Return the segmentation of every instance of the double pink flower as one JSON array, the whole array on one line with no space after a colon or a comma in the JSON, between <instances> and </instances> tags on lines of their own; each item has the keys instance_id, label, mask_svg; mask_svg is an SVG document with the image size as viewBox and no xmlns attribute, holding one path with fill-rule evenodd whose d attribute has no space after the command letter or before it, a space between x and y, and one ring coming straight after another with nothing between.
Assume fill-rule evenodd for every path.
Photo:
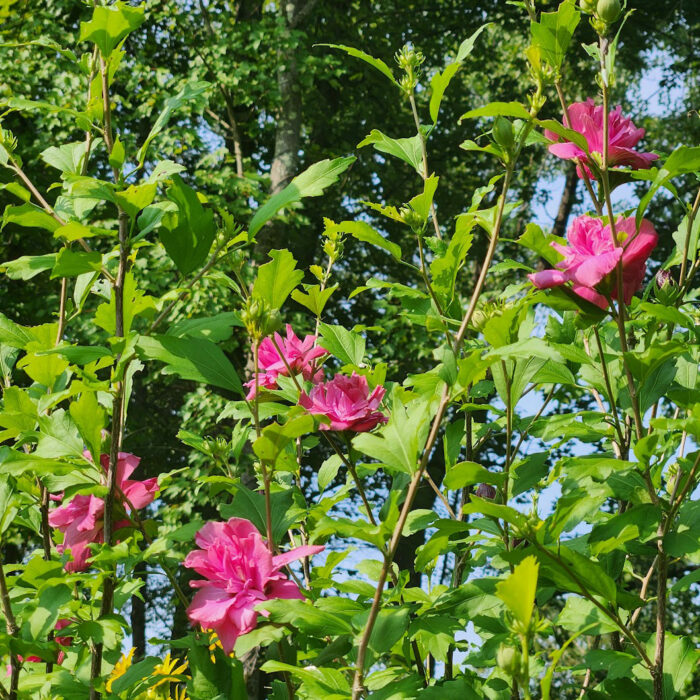
<instances>
[{"instance_id":1,"label":"double pink flower","mask_svg":"<svg viewBox=\"0 0 700 700\"><path fill-rule=\"evenodd\" d=\"M627 166L634 169L647 169L658 156L652 153L640 153L634 149L645 134L645 129L635 127L632 120L622 115L622 106L618 106L609 113L608 140L608 166ZM602 158L604 148L603 107L595 105L593 99L589 98L586 102L573 103L568 110L569 128L582 134L586 140L590 155L597 153ZM564 159L578 159L587 175L594 177L589 167L590 159L583 149L570 141L558 142L559 136L545 129L545 136L556 142L549 146L550 153ZM582 176L581 167L578 167L578 175Z\"/></svg>"},{"instance_id":2,"label":"double pink flower","mask_svg":"<svg viewBox=\"0 0 700 700\"><path fill-rule=\"evenodd\" d=\"M634 294L641 286L646 270L646 262L657 243L658 236L651 222L644 218L637 233L634 217L618 219L615 224L617 243L613 242L611 228L600 220L587 216L581 216L574 220L567 234L568 247L554 242L551 244L564 258L556 264L556 268L529 275L530 279L537 288L544 289L571 283L573 292L604 310L608 308L607 295L617 300L617 287L614 271L621 260L622 267L622 280L624 303L629 304Z\"/></svg>"},{"instance_id":3,"label":"double pink flower","mask_svg":"<svg viewBox=\"0 0 700 700\"><path fill-rule=\"evenodd\" d=\"M69 548L73 559L65 564L66 571L75 572L85 570L90 553L88 543L104 543L104 500L92 495L76 495L70 502L57 508L49 514L49 524L64 533L64 542L57 547L57 552L62 553ZM140 458L132 454L119 452L116 479L118 501L122 501L124 509L128 512L132 509L141 509L152 502L159 487L156 477L143 481L129 480L129 477L139 464ZM102 453L100 461L106 474L109 464L109 455ZM116 529L129 524L129 520L121 520L114 525ZM84 454L89 458L89 451Z\"/></svg>"},{"instance_id":4,"label":"double pink flower","mask_svg":"<svg viewBox=\"0 0 700 700\"><path fill-rule=\"evenodd\" d=\"M205 578L191 582L191 586L199 589L187 611L190 620L205 629L216 631L226 654L231 653L238 637L253 630L257 626L258 614L254 606L263 601L273 599L303 599L304 597L296 583L288 579L280 570L290 562L323 551L323 546L302 546L274 557L257 529L247 519L232 518L227 522L208 522L194 537L200 549L189 552L183 565L196 571Z\"/></svg>"},{"instance_id":5,"label":"double pink flower","mask_svg":"<svg viewBox=\"0 0 700 700\"><path fill-rule=\"evenodd\" d=\"M378 386L370 393L366 377L353 373L351 377L336 375L332 380L314 386L308 395L302 391L298 403L311 414L324 415L330 419L330 425L321 423L320 430L363 432L370 430L380 423L386 423L388 418L378 410L385 393L384 387Z\"/></svg>"},{"instance_id":6,"label":"double pink flower","mask_svg":"<svg viewBox=\"0 0 700 700\"><path fill-rule=\"evenodd\" d=\"M316 368L315 360L328 353L325 349L315 344L317 337L313 335L308 335L302 340L296 336L290 324L286 324L286 340L278 333L274 334L275 342L270 338L265 338L260 344L258 352L257 383L259 389L276 389L278 376L288 376L290 368L292 373L302 375L304 380L316 382L323 380L323 371ZM245 384L249 389L247 399L252 400L255 396L255 389L256 383L255 378ZM276 342L281 352L275 346Z\"/></svg>"}]
</instances>

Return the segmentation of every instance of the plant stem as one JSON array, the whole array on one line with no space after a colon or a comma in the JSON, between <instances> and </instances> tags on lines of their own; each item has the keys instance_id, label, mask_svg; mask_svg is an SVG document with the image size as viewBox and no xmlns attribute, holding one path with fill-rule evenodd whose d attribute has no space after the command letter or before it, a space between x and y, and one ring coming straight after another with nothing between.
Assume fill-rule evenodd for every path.
<instances>
[{"instance_id":1,"label":"plant stem","mask_svg":"<svg viewBox=\"0 0 700 700\"><path fill-rule=\"evenodd\" d=\"M602 207L600 202L594 191L588 174L579 159L575 159L579 173L580 173L586 188L598 215L602 216ZM571 124L567 102L564 95L560 80L555 80L555 87L563 110L564 124L567 128L571 128Z\"/></svg>"},{"instance_id":2,"label":"plant stem","mask_svg":"<svg viewBox=\"0 0 700 700\"><path fill-rule=\"evenodd\" d=\"M427 146L425 137L420 127L420 121L413 91L409 95L409 100L411 107L414 120L420 140L422 153L423 172L422 177L424 181L428 179L429 175L427 156ZM442 237L437 217L434 201L431 201L431 217L433 221L435 233L436 237L441 240Z\"/></svg>"},{"instance_id":3,"label":"plant stem","mask_svg":"<svg viewBox=\"0 0 700 700\"><path fill-rule=\"evenodd\" d=\"M7 634L11 637L17 638L19 633L19 628L13 613L8 590L4 574L2 561L0 558L0 600L2 607L3 615L5 618ZM20 667L20 662L15 652L10 650L10 664L11 662L9 700L17 700L18 696L18 683Z\"/></svg>"},{"instance_id":4,"label":"plant stem","mask_svg":"<svg viewBox=\"0 0 700 700\"><path fill-rule=\"evenodd\" d=\"M596 341L608 398L609 408L613 416L615 428L618 436L620 452L622 453L624 446L624 440L617 410L616 404L613 400L613 394L608 369L603 350L602 344L597 326L593 325L593 330Z\"/></svg>"},{"instance_id":5,"label":"plant stem","mask_svg":"<svg viewBox=\"0 0 700 700\"><path fill-rule=\"evenodd\" d=\"M103 532L105 545L111 548L113 535L115 498L117 490L117 469L123 434L126 373L127 367L123 367L123 376L117 380L113 397L110 451L107 475L107 491L104 502ZM130 250L128 236L128 216L119 206L118 223L119 257L118 270L113 286L115 305L115 338L125 338L124 313L124 286ZM111 155L113 145L111 129L111 116L108 86L108 66L101 57L101 69L103 96L104 135L108 155ZM103 643L96 643L93 650L90 681L90 700L95 700L100 696L95 687L95 681L101 676ZM104 579L100 617L112 614L116 572L109 575ZM115 181L119 180L119 172L114 168Z\"/></svg>"},{"instance_id":6,"label":"plant stem","mask_svg":"<svg viewBox=\"0 0 700 700\"><path fill-rule=\"evenodd\" d=\"M695 218L700 207L700 189L699 189L692 208L688 216L688 222L687 231L684 243L684 248L679 277L679 288L684 287L687 265L687 260L692 230Z\"/></svg>"},{"instance_id":7,"label":"plant stem","mask_svg":"<svg viewBox=\"0 0 700 700\"><path fill-rule=\"evenodd\" d=\"M380 574L372 604L358 650L356 667L352 691L352 700L359 700L364 688L364 666L368 643L381 606L382 595L387 576L397 550L403 529L419 487L420 482L427 465L429 458L438 436L440 426L449 404L449 388L446 384L417 470L413 475L409 484L406 497L388 547ZM496 249L501 227L507 194L512 176L515 158L506 171L497 212L493 234L483 262L482 268L467 309L453 343L453 352L458 353L485 283L486 277Z\"/></svg>"}]
</instances>

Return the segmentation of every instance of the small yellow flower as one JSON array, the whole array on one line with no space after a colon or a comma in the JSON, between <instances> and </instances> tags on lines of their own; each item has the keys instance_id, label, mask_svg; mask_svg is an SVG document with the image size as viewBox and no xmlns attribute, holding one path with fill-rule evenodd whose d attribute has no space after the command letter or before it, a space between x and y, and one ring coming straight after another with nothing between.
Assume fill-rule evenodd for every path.
<instances>
[{"instance_id":1,"label":"small yellow flower","mask_svg":"<svg viewBox=\"0 0 700 700\"><path fill-rule=\"evenodd\" d=\"M172 659L169 651L165 657L162 663L157 665L153 671L153 675L165 676L152 686L151 690L165 683L176 682L181 680L175 676L182 675L187 670L188 664L187 659L178 666L180 659Z\"/></svg>"},{"instance_id":2,"label":"small yellow flower","mask_svg":"<svg viewBox=\"0 0 700 700\"><path fill-rule=\"evenodd\" d=\"M133 656L135 652L136 648L132 648L128 653L123 655L114 667L106 684L106 688L108 692L112 692L112 683L120 677L125 674L128 669L132 664Z\"/></svg>"}]
</instances>

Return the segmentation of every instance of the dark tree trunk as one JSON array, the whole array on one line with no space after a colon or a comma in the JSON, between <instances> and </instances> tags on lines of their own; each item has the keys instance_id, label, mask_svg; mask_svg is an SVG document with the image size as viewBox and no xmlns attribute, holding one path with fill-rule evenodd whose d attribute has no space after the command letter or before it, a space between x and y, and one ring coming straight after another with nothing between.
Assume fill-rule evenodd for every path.
<instances>
[{"instance_id":1,"label":"dark tree trunk","mask_svg":"<svg viewBox=\"0 0 700 700\"><path fill-rule=\"evenodd\" d=\"M279 93L280 105L276 118L276 126L274 151L270 172L270 195L275 195L283 189L298 172L300 159L299 154L301 143L302 119L302 93L299 78L299 58L297 48L289 46L293 31L308 17L317 0L288 0L281 4L280 11L285 24L280 50L278 54L277 83ZM258 233L257 238L256 252L262 256L279 242L280 229L272 223Z\"/></svg>"},{"instance_id":2,"label":"dark tree trunk","mask_svg":"<svg viewBox=\"0 0 700 700\"><path fill-rule=\"evenodd\" d=\"M573 207L577 200L577 194L578 176L576 172L576 165L570 164L567 170L565 184L560 203L557 215L554 222L552 230L553 235L561 237L565 235L568 221Z\"/></svg>"}]
</instances>

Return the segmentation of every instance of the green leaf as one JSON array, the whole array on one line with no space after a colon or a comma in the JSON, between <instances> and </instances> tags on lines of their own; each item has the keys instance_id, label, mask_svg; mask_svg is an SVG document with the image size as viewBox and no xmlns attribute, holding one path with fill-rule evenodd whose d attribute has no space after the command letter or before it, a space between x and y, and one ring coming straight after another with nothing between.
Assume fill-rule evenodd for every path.
<instances>
[{"instance_id":1,"label":"green leaf","mask_svg":"<svg viewBox=\"0 0 700 700\"><path fill-rule=\"evenodd\" d=\"M525 515L508 506L497 504L491 501L480 498L476 496L471 496L470 502L466 504L463 509L463 514L478 513L494 518L503 520L517 527L523 532L527 532L527 519Z\"/></svg>"},{"instance_id":2,"label":"green leaf","mask_svg":"<svg viewBox=\"0 0 700 700\"><path fill-rule=\"evenodd\" d=\"M337 289L338 285L336 284L321 290L320 285L303 285L307 293L304 293L297 289L292 292L291 296L296 302L309 309L316 317L321 315L330 297Z\"/></svg>"},{"instance_id":3,"label":"green leaf","mask_svg":"<svg viewBox=\"0 0 700 700\"><path fill-rule=\"evenodd\" d=\"M321 46L333 48L341 50L353 57L361 59L373 67L388 78L392 83L398 87L399 85L390 69L385 62L380 59L375 58L368 54L360 50L345 45L335 44L317 44Z\"/></svg>"},{"instance_id":4,"label":"green leaf","mask_svg":"<svg viewBox=\"0 0 700 700\"><path fill-rule=\"evenodd\" d=\"M439 179L436 175L432 175L424 180L424 192L412 198L409 202L409 206L426 222L431 212L431 206L433 202L435 192L438 185Z\"/></svg>"},{"instance_id":5,"label":"green leaf","mask_svg":"<svg viewBox=\"0 0 700 700\"><path fill-rule=\"evenodd\" d=\"M265 496L261 493L254 492L239 484L235 487L236 491L233 500L230 504L222 504L219 509L223 518L238 517L250 520L263 536L267 535L266 524ZM271 506L273 538L276 543L280 542L289 528L297 520L297 512L293 505L293 493L291 489L271 493Z\"/></svg>"},{"instance_id":6,"label":"green leaf","mask_svg":"<svg viewBox=\"0 0 700 700\"><path fill-rule=\"evenodd\" d=\"M436 256L430 266L431 276L435 290L448 305L453 298L455 285L458 272L463 266L473 240L472 230L476 222L473 218L465 215L461 215L456 218L455 232L449 243L447 249L443 255Z\"/></svg>"},{"instance_id":7,"label":"green leaf","mask_svg":"<svg viewBox=\"0 0 700 700\"><path fill-rule=\"evenodd\" d=\"M24 349L27 344L35 339L25 328L17 324L0 312L0 343L7 345L14 348Z\"/></svg>"},{"instance_id":8,"label":"green leaf","mask_svg":"<svg viewBox=\"0 0 700 700\"><path fill-rule=\"evenodd\" d=\"M496 587L496 594L507 606L511 611L516 621L520 623L523 633L527 633L532 615L537 585L539 566L534 556L529 556L517 565L508 578L498 583Z\"/></svg>"},{"instance_id":9,"label":"green leaf","mask_svg":"<svg viewBox=\"0 0 700 700\"><path fill-rule=\"evenodd\" d=\"M37 602L37 606L29 618L29 629L34 639L40 639L47 636L49 632L53 631L58 620L60 608L72 599L72 590L68 585L62 584L56 585L50 584L42 588Z\"/></svg>"},{"instance_id":10,"label":"green leaf","mask_svg":"<svg viewBox=\"0 0 700 700\"><path fill-rule=\"evenodd\" d=\"M314 427L314 421L312 415L304 414L289 420L283 425L273 423L263 428L261 436L253 444L253 450L258 457L274 465L282 451L298 437L313 431Z\"/></svg>"},{"instance_id":11,"label":"green leaf","mask_svg":"<svg viewBox=\"0 0 700 700\"><path fill-rule=\"evenodd\" d=\"M341 326L333 326L323 323L319 325L320 336L319 344L340 360L343 364L360 366L364 358L366 341L361 335L347 330Z\"/></svg>"},{"instance_id":12,"label":"green leaf","mask_svg":"<svg viewBox=\"0 0 700 700\"><path fill-rule=\"evenodd\" d=\"M100 271L102 266L102 255L98 252L74 251L64 247L58 254L51 273L51 279L73 277L90 272Z\"/></svg>"},{"instance_id":13,"label":"green leaf","mask_svg":"<svg viewBox=\"0 0 700 700\"><path fill-rule=\"evenodd\" d=\"M106 413L97 401L96 394L91 391L84 391L78 400L71 403L69 409L70 414L74 421L93 458L93 462L97 464L100 460L102 439L101 432L104 427L106 419Z\"/></svg>"},{"instance_id":14,"label":"green leaf","mask_svg":"<svg viewBox=\"0 0 700 700\"><path fill-rule=\"evenodd\" d=\"M132 219L136 217L139 212L151 204L156 194L157 186L154 182L138 185L131 185L125 190L119 191L114 193L114 200L127 214Z\"/></svg>"},{"instance_id":15,"label":"green leaf","mask_svg":"<svg viewBox=\"0 0 700 700\"><path fill-rule=\"evenodd\" d=\"M503 484L505 477L504 473L491 472L478 463L469 461L465 461L457 464L447 471L443 481L444 485L451 490L455 490L478 483L495 484L499 486Z\"/></svg>"},{"instance_id":16,"label":"green leaf","mask_svg":"<svg viewBox=\"0 0 700 700\"><path fill-rule=\"evenodd\" d=\"M272 308L279 309L290 294L303 279L303 272L296 268L296 261L288 249L277 249L270 252L271 261L260 267L253 287L252 295L269 303Z\"/></svg>"},{"instance_id":17,"label":"green leaf","mask_svg":"<svg viewBox=\"0 0 700 700\"><path fill-rule=\"evenodd\" d=\"M108 59L120 42L130 33L140 26L145 19L143 7L132 7L118 0L115 4L108 6L95 6L92 18L89 22L81 22L79 41L92 41L98 46L104 59Z\"/></svg>"},{"instance_id":18,"label":"green leaf","mask_svg":"<svg viewBox=\"0 0 700 700\"><path fill-rule=\"evenodd\" d=\"M124 283L123 306L124 334L128 335L131 329L133 320L137 315L146 314L155 310L155 305L152 297L145 295L143 291L137 288L136 281L132 272L128 272L125 277ZM94 317L95 323L113 336L115 333L115 311L116 311L114 290L112 290L110 301L99 305Z\"/></svg>"},{"instance_id":19,"label":"green leaf","mask_svg":"<svg viewBox=\"0 0 700 700\"><path fill-rule=\"evenodd\" d=\"M322 463L317 475L319 489L322 491L334 480L342 463L341 459L337 454L333 454Z\"/></svg>"},{"instance_id":20,"label":"green leaf","mask_svg":"<svg viewBox=\"0 0 700 700\"><path fill-rule=\"evenodd\" d=\"M430 84L431 92L429 111L434 124L437 122L439 110L445 91L454 76L457 72L464 61L473 50L476 40L481 33L490 25L485 24L474 32L470 37L463 41L459 48L455 61L447 66L442 73L438 72L433 77Z\"/></svg>"},{"instance_id":21,"label":"green leaf","mask_svg":"<svg viewBox=\"0 0 700 700\"><path fill-rule=\"evenodd\" d=\"M362 453L379 461L388 467L411 475L417 470L420 452L426 440L431 414L430 405L420 400L415 400L404 405L397 398L393 403L391 414L388 422L377 434L363 433L354 438L353 446Z\"/></svg>"},{"instance_id":22,"label":"green leaf","mask_svg":"<svg viewBox=\"0 0 700 700\"><path fill-rule=\"evenodd\" d=\"M666 698L683 697L687 682L697 669L700 653L691 637L679 637L667 632L665 638L664 669L664 692Z\"/></svg>"},{"instance_id":23,"label":"green leaf","mask_svg":"<svg viewBox=\"0 0 700 700\"><path fill-rule=\"evenodd\" d=\"M165 128L173 112L189 102L194 101L197 106L203 102L202 95L210 88L210 83L203 81L194 81L183 86L183 88L175 95L166 99L162 110L153 125L146 139L138 152L137 157L139 164L143 164L151 141Z\"/></svg>"},{"instance_id":24,"label":"green leaf","mask_svg":"<svg viewBox=\"0 0 700 700\"><path fill-rule=\"evenodd\" d=\"M327 232L339 232L351 235L359 241L366 242L381 248L389 253L397 260L401 260L402 252L400 246L390 241L373 228L370 224L362 221L344 221L337 224L334 224L327 228Z\"/></svg>"},{"instance_id":25,"label":"green leaf","mask_svg":"<svg viewBox=\"0 0 700 700\"><path fill-rule=\"evenodd\" d=\"M182 378L209 384L242 394L242 384L233 366L220 348L208 340L196 338L178 338L165 335L154 336L140 336L136 344L141 356L147 359L157 360L166 364L164 371L167 374L176 374Z\"/></svg>"},{"instance_id":26,"label":"green leaf","mask_svg":"<svg viewBox=\"0 0 700 700\"><path fill-rule=\"evenodd\" d=\"M502 116L511 117L528 120L532 117L529 112L520 102L500 102L496 101L475 109L468 111L460 117L460 121L466 119L471 119L485 117L491 117Z\"/></svg>"},{"instance_id":27,"label":"green leaf","mask_svg":"<svg viewBox=\"0 0 700 700\"><path fill-rule=\"evenodd\" d=\"M357 145L358 148L368 145L373 145L376 150L383 153L387 153L400 159L412 166L418 174L422 174L423 170L422 157L422 146L421 137L417 134L413 137L394 139L387 136L377 129L373 129L368 136Z\"/></svg>"},{"instance_id":28,"label":"green leaf","mask_svg":"<svg viewBox=\"0 0 700 700\"><path fill-rule=\"evenodd\" d=\"M83 239L93 237L99 233L96 229L86 226L77 222L70 222L63 226L59 226L54 232L54 238L61 238L66 241L71 242L82 238Z\"/></svg>"},{"instance_id":29,"label":"green leaf","mask_svg":"<svg viewBox=\"0 0 700 700\"><path fill-rule=\"evenodd\" d=\"M38 443L34 455L38 457L50 458L65 457L74 457L83 458L83 441L80 436L77 427L69 414L63 409L57 409L47 416L40 416L39 421L40 431Z\"/></svg>"},{"instance_id":30,"label":"green leaf","mask_svg":"<svg viewBox=\"0 0 700 700\"><path fill-rule=\"evenodd\" d=\"M42 272L53 268L56 262L57 254L54 253L37 256L23 256L12 261L0 264L0 271L4 271L10 279L29 280Z\"/></svg>"},{"instance_id":31,"label":"green leaf","mask_svg":"<svg viewBox=\"0 0 700 700\"><path fill-rule=\"evenodd\" d=\"M409 612L407 608L392 608L385 607L381 608L371 634L369 642L369 646L375 653L380 654L390 651L395 644L402 638L408 628L409 618Z\"/></svg>"},{"instance_id":32,"label":"green leaf","mask_svg":"<svg viewBox=\"0 0 700 700\"><path fill-rule=\"evenodd\" d=\"M68 360L71 364L84 365L94 362L104 357L111 357L113 352L103 346L96 345L88 346L61 345L54 348L37 353L41 355L60 355Z\"/></svg>"},{"instance_id":33,"label":"green leaf","mask_svg":"<svg viewBox=\"0 0 700 700\"><path fill-rule=\"evenodd\" d=\"M195 191L183 182L179 175L173 174L172 179L173 183L166 192L169 199L178 206L178 214L168 213L163 217L159 235L168 254L175 263L179 271L185 276L202 265L208 256L216 231L213 212L204 208L200 202Z\"/></svg>"},{"instance_id":34,"label":"green leaf","mask_svg":"<svg viewBox=\"0 0 700 700\"><path fill-rule=\"evenodd\" d=\"M314 164L297 176L280 192L274 195L263 205L256 212L249 225L249 233L252 237L270 220L282 209L306 197L320 196L326 188L335 183L343 172L357 159L353 156L329 160L327 159Z\"/></svg>"},{"instance_id":35,"label":"green leaf","mask_svg":"<svg viewBox=\"0 0 700 700\"><path fill-rule=\"evenodd\" d=\"M49 147L40 154L40 158L47 164L57 169L63 173L77 175L82 174L82 168L86 150L86 143L84 140L79 142L64 144L58 147Z\"/></svg>"},{"instance_id":36,"label":"green leaf","mask_svg":"<svg viewBox=\"0 0 700 700\"><path fill-rule=\"evenodd\" d=\"M242 327L242 322L236 312L223 312L210 317L184 318L173 324L167 331L166 335L177 337L188 337L204 339L213 342L219 342L227 340L232 336L234 327Z\"/></svg>"},{"instance_id":37,"label":"green leaf","mask_svg":"<svg viewBox=\"0 0 700 700\"><path fill-rule=\"evenodd\" d=\"M21 205L9 205L4 209L2 229L9 223L28 228L38 228L53 232L60 226L59 222L41 208L30 203L26 203Z\"/></svg>"},{"instance_id":38,"label":"green leaf","mask_svg":"<svg viewBox=\"0 0 700 700\"><path fill-rule=\"evenodd\" d=\"M567 50L580 19L580 13L571 0L564 0L556 12L541 13L539 22L532 21L530 26L532 38L532 46L540 50L542 58L558 73L560 69Z\"/></svg>"}]
</instances>

